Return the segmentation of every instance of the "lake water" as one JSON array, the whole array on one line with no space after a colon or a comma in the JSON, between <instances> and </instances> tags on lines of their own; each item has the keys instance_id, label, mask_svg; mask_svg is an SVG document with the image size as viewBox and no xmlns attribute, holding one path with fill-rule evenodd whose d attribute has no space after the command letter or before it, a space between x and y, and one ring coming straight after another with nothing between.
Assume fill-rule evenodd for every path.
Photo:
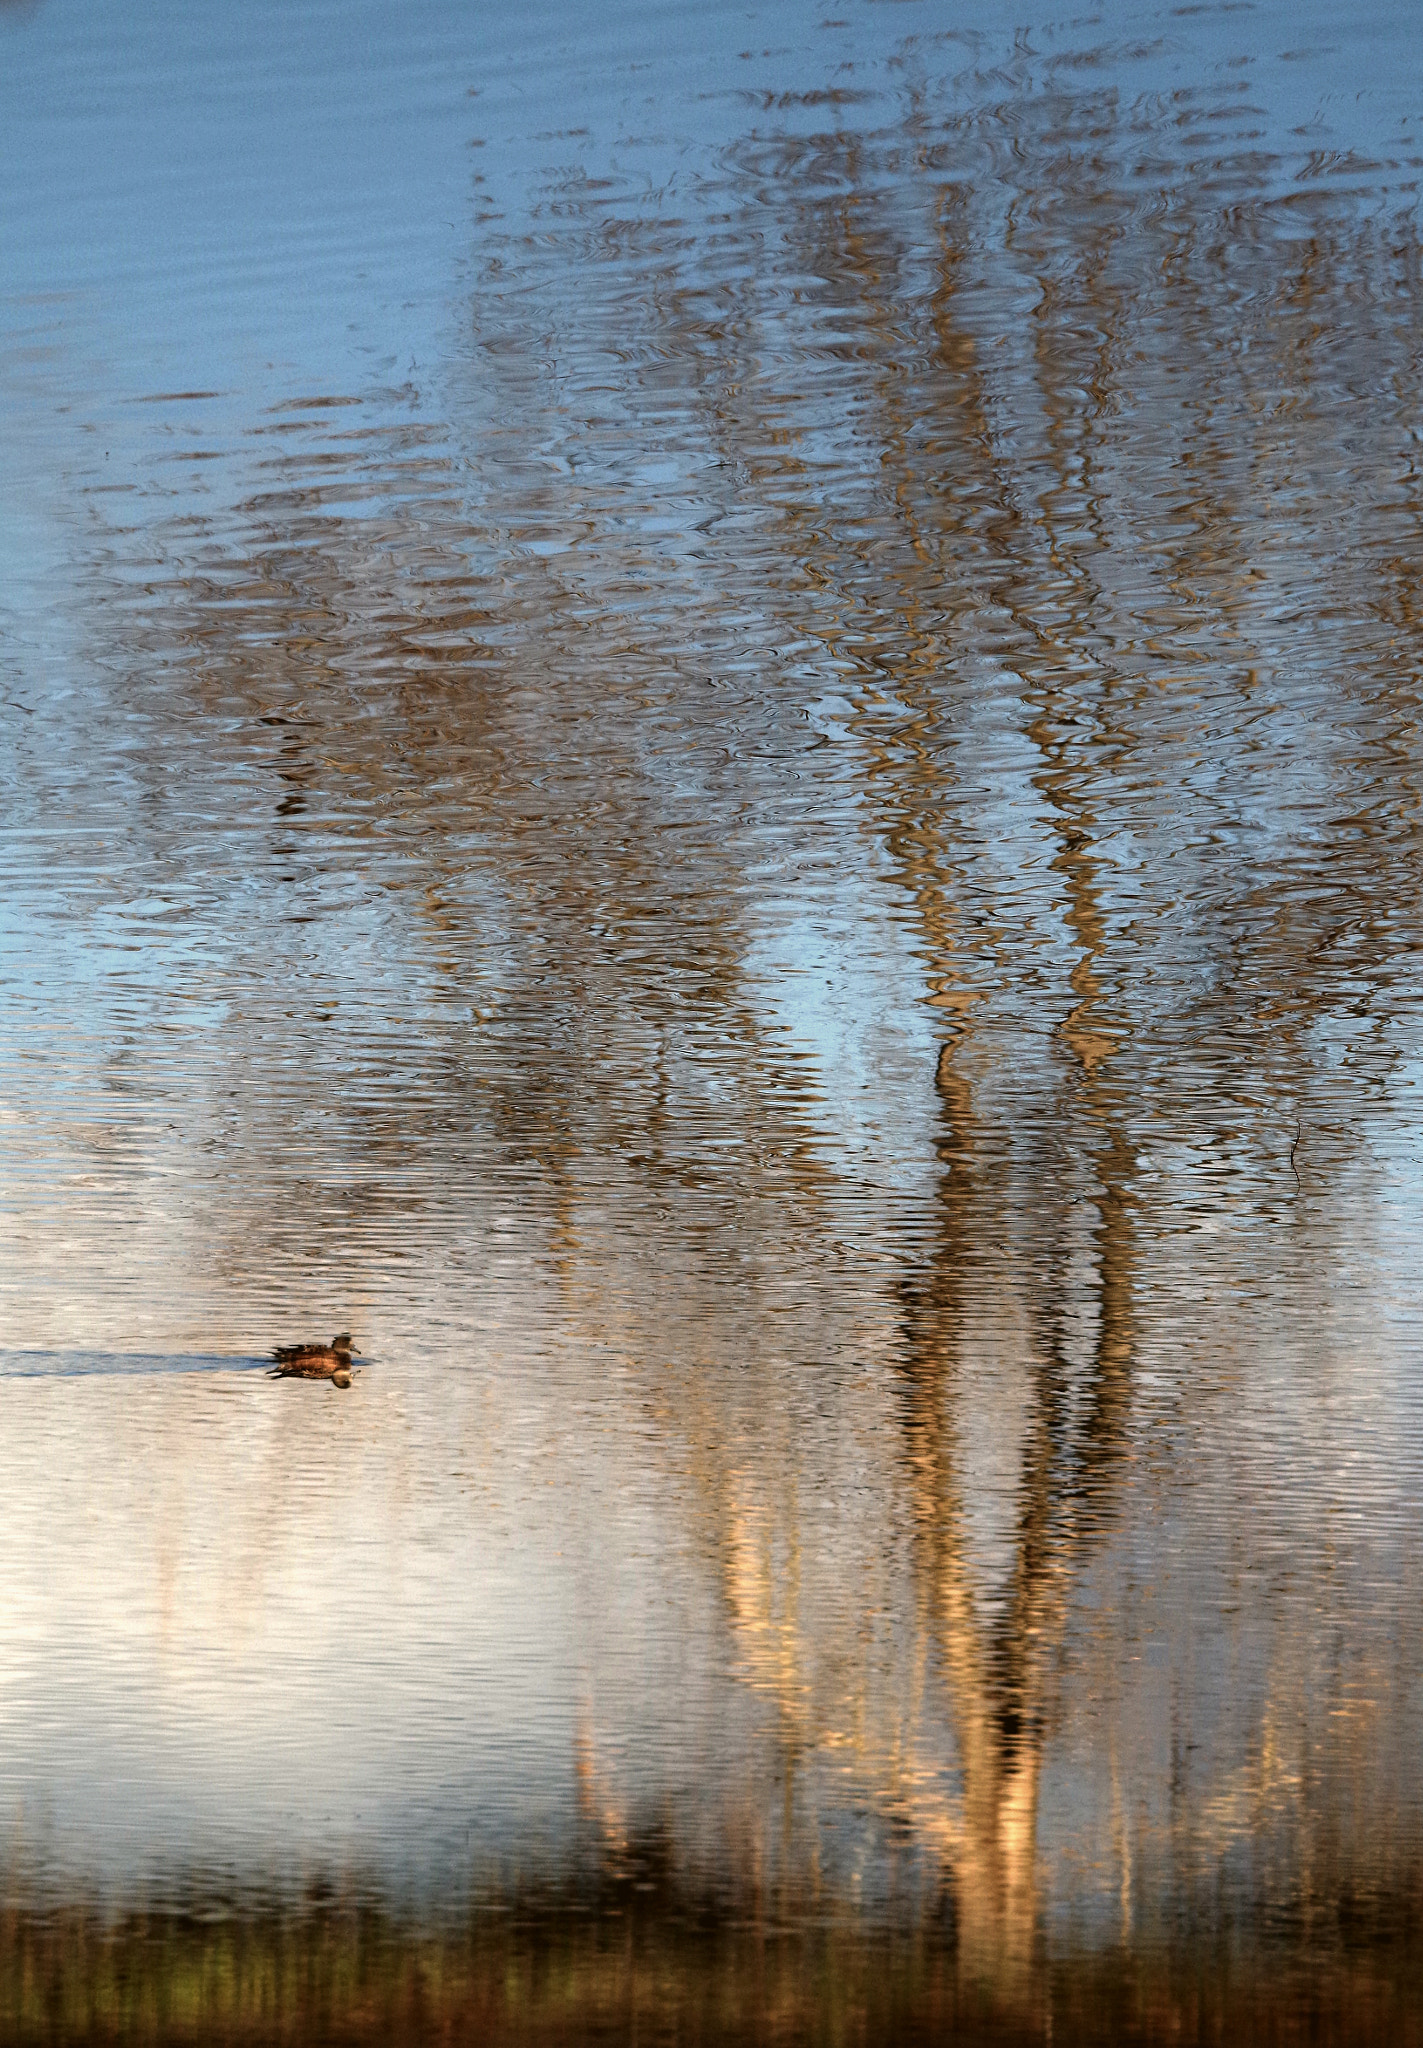
<instances>
[{"instance_id":1,"label":"lake water","mask_svg":"<svg viewBox=\"0 0 1423 2048\"><path fill-rule=\"evenodd\" d=\"M0 17L0 1998L5 2032L255 2038L302 2015L374 2039L396 2009L350 1993L378 1938L405 2028L682 2027L686 2038L861 2038L947 2024L1087 2039L1168 2035L1417 2038L1423 1933L1423 738L1423 41L1411 6L1116 6L1058 19L982 4L412 5L7 0ZM351 1390L267 1378L269 1347L350 1328L363 1356ZM221 1977L211 1943L281 1938L305 1977ZM480 2006L493 1982L537 1922L537 1990ZM408 1956L443 1944L444 1977L410 2006ZM311 1976L337 1925L351 1978Z\"/></svg>"}]
</instances>

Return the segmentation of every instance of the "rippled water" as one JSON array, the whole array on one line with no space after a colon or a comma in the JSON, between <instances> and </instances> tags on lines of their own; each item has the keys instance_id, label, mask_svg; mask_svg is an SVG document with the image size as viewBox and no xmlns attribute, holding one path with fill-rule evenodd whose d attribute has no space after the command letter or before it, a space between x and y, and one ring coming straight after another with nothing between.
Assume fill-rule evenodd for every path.
<instances>
[{"instance_id":1,"label":"rippled water","mask_svg":"<svg viewBox=\"0 0 1423 2048\"><path fill-rule=\"evenodd\" d=\"M1044 24L989 6L488 8L45 4L0 12L0 1842L11 1897L129 1907L216 1883L227 1897L355 1881L428 1934L455 1900L606 1899L608 1882L750 1923L915 1931L940 1973L1050 2032L1062 1959L1251 1956L1414 1981L1423 1880L1421 838L1423 51L1410 8L1116 8ZM364 1356L351 1391L267 1379L269 1346L350 1327ZM1144 2031L1205 2027L1180 2001Z\"/></svg>"}]
</instances>

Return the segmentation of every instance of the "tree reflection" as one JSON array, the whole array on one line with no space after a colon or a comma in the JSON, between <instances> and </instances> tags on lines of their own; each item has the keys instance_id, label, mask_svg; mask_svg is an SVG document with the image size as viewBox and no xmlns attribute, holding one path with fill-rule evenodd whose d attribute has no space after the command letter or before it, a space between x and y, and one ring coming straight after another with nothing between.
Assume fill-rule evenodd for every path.
<instances>
[{"instance_id":1,"label":"tree reflection","mask_svg":"<svg viewBox=\"0 0 1423 2048\"><path fill-rule=\"evenodd\" d=\"M421 1305L411 1269L492 1271L511 1231L518 1284L592 1356L628 1359L627 1459L645 1460L711 1587L726 1670L761 1711L729 1833L761 1896L807 1897L830 1865L828 1814L849 1811L951 1879L963 1972L1030 1995L1044 1914L1038 1825L1082 1582L1120 1513L1143 1353L1194 1285L1234 1261L1262 1314L1291 1285L1318 1306L1352 1219L1324 1169L1348 1161L1362 1096L1413 1057L1404 937L1423 914L1417 855L1418 481L1399 434L1418 398L1416 231L1303 199L1284 218L1247 161L1227 221L1187 160L1137 182L1138 137L1112 92L1022 88L930 133L913 95L882 131L748 134L716 164L716 222L606 221L585 185L554 188L549 234L495 252L442 430L264 421L258 489L228 515L142 535L169 554L139 595L105 562L95 609L115 684L105 742L130 778L112 814L133 873L158 874L180 905L117 994L104 1079L171 1120L217 1185L181 1194L235 1290L330 1256ZM1305 1693L1309 1660L1262 1681L1256 1761L1200 1795L1200 1838L1217 1857L1286 1807L1281 1730ZM1024 1391L1006 1543L985 1552L970 1412L988 1346ZM1224 1240L1146 1259L1186 1212L1276 1229L1302 1096L1319 1207L1266 1257ZM578 1811L614 1863L636 1835L634 1797L605 1770L591 1705L576 1738ZM875 1003L912 981L920 1066L874 1068ZM178 987L221 1010L201 1056L170 1063L155 1021ZM112 1120L75 1146L117 1176L127 1157ZM1072 1673L1085 1689L1122 1654L1119 1634ZM876 994L837 1008L852 965Z\"/></svg>"}]
</instances>

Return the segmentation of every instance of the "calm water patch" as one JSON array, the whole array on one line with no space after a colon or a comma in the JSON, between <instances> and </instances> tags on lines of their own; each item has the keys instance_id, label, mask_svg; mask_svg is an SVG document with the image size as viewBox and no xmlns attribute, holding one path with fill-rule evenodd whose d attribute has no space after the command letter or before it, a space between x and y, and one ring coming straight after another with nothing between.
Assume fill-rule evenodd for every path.
<instances>
[{"instance_id":1,"label":"calm water patch","mask_svg":"<svg viewBox=\"0 0 1423 2048\"><path fill-rule=\"evenodd\" d=\"M0 1377L65 1377L100 1375L192 1373L252 1370L258 1367L270 1368L269 1358L238 1358L222 1355L177 1355L84 1351L4 1350L0 1352Z\"/></svg>"}]
</instances>

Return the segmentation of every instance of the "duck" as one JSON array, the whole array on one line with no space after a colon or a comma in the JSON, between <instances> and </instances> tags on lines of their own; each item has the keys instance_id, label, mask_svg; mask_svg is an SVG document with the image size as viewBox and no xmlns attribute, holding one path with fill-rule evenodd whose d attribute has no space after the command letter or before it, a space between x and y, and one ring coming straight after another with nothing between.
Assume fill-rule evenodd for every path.
<instances>
[{"instance_id":1,"label":"duck","mask_svg":"<svg viewBox=\"0 0 1423 2048\"><path fill-rule=\"evenodd\" d=\"M270 1377L296 1377L308 1379L328 1379L336 1387L345 1388L351 1386L353 1346L352 1335L348 1332L333 1337L329 1344L315 1342L275 1348L271 1354L274 1364Z\"/></svg>"}]
</instances>

